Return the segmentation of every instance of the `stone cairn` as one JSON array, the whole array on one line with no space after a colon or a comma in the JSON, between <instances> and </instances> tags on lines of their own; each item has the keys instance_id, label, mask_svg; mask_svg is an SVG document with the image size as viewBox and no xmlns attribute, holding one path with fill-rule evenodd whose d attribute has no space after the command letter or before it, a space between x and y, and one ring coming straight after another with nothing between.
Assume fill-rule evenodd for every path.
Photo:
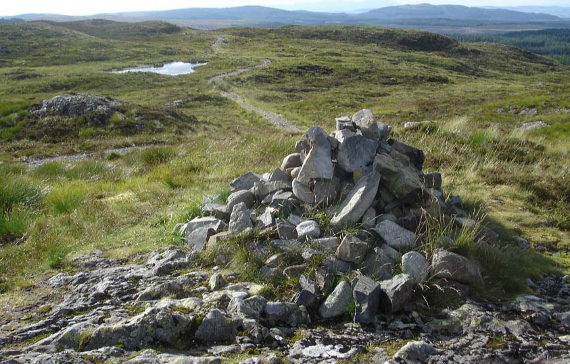
<instances>
[{"instance_id":1,"label":"stone cairn","mask_svg":"<svg viewBox=\"0 0 570 364\"><path fill-rule=\"evenodd\" d=\"M428 215L449 221L457 232L464 226L476 226L475 221L467 218L460 197L444 198L441 173L423 173L424 154L422 150L389 138L392 127L378 121L370 110L364 109L351 117L336 118L336 131L327 136L321 127L312 127L296 145L296 152L285 157L281 167L262 176L249 172L230 182L232 192L225 203L211 202L203 205L203 212L209 216L194 219L179 227L189 246L196 252L209 248L216 249L215 264L226 265L232 258L232 250L224 247L224 240L237 236L253 238L247 246L254 254L265 262L260 274L269 281L299 277L299 290L290 301L307 312L312 312L324 319L341 317L355 306L354 321L361 323L374 323L378 313L391 313L404 310L411 300L415 287L429 278L452 286L462 293L469 291L469 286L483 279L478 266L465 257L443 249L436 250L430 263L417 249L421 243L421 220ZM307 262L312 256L324 256L322 265L317 268L313 277L307 275L309 263L287 266L287 252L299 253ZM330 232L323 232L317 221L302 217L311 215L316 209L324 210L330 218ZM483 236L488 239L497 238L493 231L483 228ZM338 276L349 276L351 281L338 280ZM254 232L266 238L253 240Z\"/></svg>"}]
</instances>

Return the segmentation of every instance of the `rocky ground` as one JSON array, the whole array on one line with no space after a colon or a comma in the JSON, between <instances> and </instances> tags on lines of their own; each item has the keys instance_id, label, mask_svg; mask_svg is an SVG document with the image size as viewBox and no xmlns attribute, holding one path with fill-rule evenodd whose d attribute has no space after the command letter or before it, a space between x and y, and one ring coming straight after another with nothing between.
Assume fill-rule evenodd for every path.
<instances>
[{"instance_id":1,"label":"rocky ground","mask_svg":"<svg viewBox=\"0 0 570 364\"><path fill-rule=\"evenodd\" d=\"M337 118L337 131L327 136L321 128L311 128L279 168L262 176L247 172L230 183L232 194L224 201L212 196L202 207L203 215L176 227L187 247L171 247L133 258L129 264L106 258L99 252L72 260L73 270L53 276L45 283L62 298L5 313L0 324L0 363L276 363L562 363L570 361L570 277L549 276L535 282L528 280L529 293L503 303L478 303L470 295L484 283L484 266L453 251L455 242L471 232L474 244L500 244L499 235L467 216L460 197L444 195L440 173L422 173L423 151L389 138L391 127L377 121L369 110L363 110L351 117ZM426 219L442 221L451 234L446 240L430 241ZM445 301L442 307L430 306L434 295ZM529 247L519 238L512 239L521 251Z\"/></svg>"}]
</instances>

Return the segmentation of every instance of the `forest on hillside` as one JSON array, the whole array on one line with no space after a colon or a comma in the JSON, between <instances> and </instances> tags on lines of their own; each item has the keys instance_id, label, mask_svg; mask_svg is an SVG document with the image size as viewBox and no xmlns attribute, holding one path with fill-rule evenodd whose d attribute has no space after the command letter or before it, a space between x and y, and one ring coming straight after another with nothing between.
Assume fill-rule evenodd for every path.
<instances>
[{"instance_id":1,"label":"forest on hillside","mask_svg":"<svg viewBox=\"0 0 570 364\"><path fill-rule=\"evenodd\" d=\"M452 36L460 42L490 42L513 46L527 50L534 53L554 58L566 64L570 64L570 29L543 29L545 30L509 32L502 34L457 34Z\"/></svg>"}]
</instances>

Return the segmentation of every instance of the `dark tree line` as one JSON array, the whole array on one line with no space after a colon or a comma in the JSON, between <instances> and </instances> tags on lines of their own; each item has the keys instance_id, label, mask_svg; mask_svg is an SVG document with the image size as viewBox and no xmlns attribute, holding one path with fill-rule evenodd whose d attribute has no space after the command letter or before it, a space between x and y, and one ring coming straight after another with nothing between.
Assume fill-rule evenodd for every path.
<instances>
[{"instance_id":1,"label":"dark tree line","mask_svg":"<svg viewBox=\"0 0 570 364\"><path fill-rule=\"evenodd\" d=\"M544 29L546 30L510 32L502 34L457 34L452 36L457 40L461 42L486 42L499 43L524 49L534 53L554 58L566 64L570 64L570 29Z\"/></svg>"}]
</instances>

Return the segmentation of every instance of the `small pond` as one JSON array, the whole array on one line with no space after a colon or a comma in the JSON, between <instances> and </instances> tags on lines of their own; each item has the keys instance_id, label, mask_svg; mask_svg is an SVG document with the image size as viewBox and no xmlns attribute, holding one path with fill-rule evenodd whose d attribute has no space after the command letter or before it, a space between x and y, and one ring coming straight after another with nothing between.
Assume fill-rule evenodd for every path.
<instances>
[{"instance_id":1,"label":"small pond","mask_svg":"<svg viewBox=\"0 0 570 364\"><path fill-rule=\"evenodd\" d=\"M112 71L112 73L116 73L143 72L147 72L173 76L188 74L195 72L194 68L200 66L206 65L206 63L197 63L175 62L165 64L160 67L144 66L133 68L123 69L125 70Z\"/></svg>"}]
</instances>

